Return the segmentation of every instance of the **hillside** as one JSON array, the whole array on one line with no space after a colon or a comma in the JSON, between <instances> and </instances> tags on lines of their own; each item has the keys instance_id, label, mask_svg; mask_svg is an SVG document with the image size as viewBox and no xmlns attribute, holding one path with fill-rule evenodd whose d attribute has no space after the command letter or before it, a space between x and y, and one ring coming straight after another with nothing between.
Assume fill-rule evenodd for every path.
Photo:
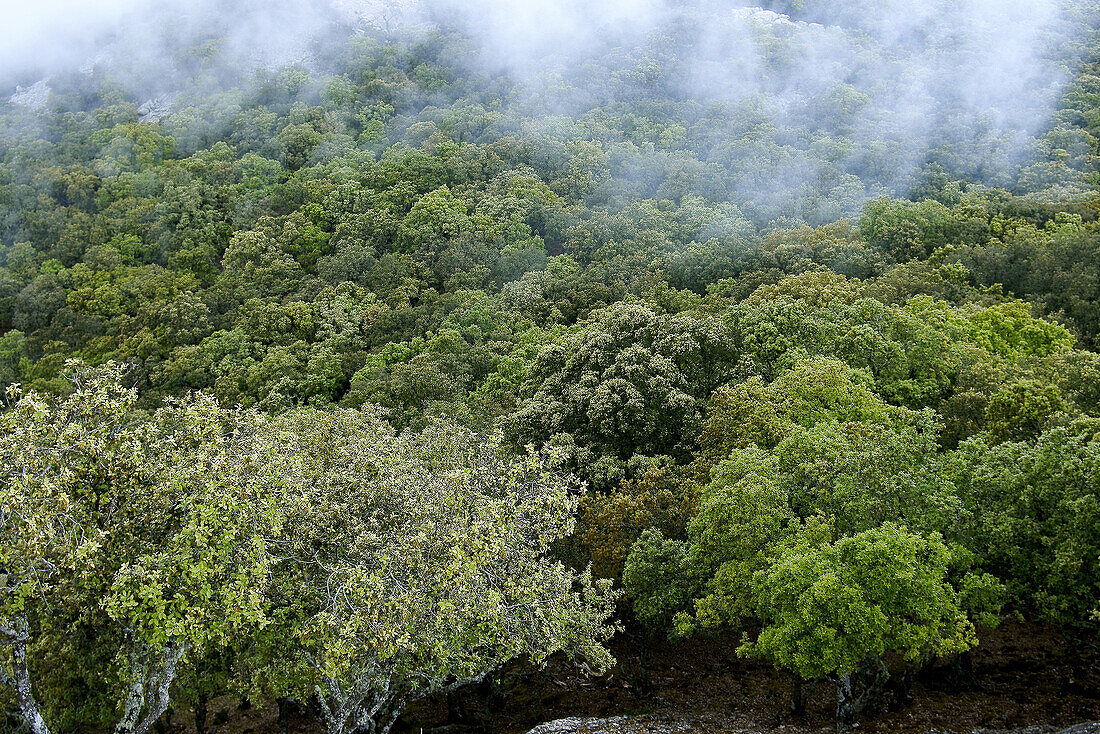
<instances>
[{"instance_id":1,"label":"hillside","mask_svg":"<svg viewBox=\"0 0 1100 734\"><path fill-rule=\"evenodd\" d=\"M0 61L0 460L0 705L2 731L237 734L293 726L335 734L487 726L460 709L492 709L509 733L550 718L646 714L742 729L806 731L857 724L874 732L1062 727L1099 719L1100 579L1100 4L1091 0L723 3L704 0L340 2L131 2L14 14ZM543 712L544 663L563 684Z\"/></svg>"}]
</instances>

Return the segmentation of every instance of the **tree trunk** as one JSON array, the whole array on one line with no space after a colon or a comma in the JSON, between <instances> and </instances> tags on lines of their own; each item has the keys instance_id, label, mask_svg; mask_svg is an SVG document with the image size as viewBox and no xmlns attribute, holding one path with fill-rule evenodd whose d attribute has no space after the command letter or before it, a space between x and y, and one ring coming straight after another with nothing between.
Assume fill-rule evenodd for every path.
<instances>
[{"instance_id":1,"label":"tree trunk","mask_svg":"<svg viewBox=\"0 0 1100 734\"><path fill-rule=\"evenodd\" d=\"M812 694L813 686L803 679L797 674L792 674L793 686L793 696L791 712L793 716L799 717L803 717L806 712L808 698Z\"/></svg>"},{"instance_id":2,"label":"tree trunk","mask_svg":"<svg viewBox=\"0 0 1100 734\"><path fill-rule=\"evenodd\" d=\"M535 717L536 721L541 721L543 714L543 702L547 680L549 676L549 671L547 667L543 667L539 673L539 681L537 689L536 698Z\"/></svg>"},{"instance_id":3,"label":"tree trunk","mask_svg":"<svg viewBox=\"0 0 1100 734\"><path fill-rule=\"evenodd\" d=\"M389 707L389 712L383 718L383 723L376 726L374 734L389 734L405 709L408 699L404 698L399 698L390 702Z\"/></svg>"},{"instance_id":4,"label":"tree trunk","mask_svg":"<svg viewBox=\"0 0 1100 734\"><path fill-rule=\"evenodd\" d=\"M448 723L465 723L467 717L462 704L461 698L456 690L448 690L446 694L447 704L447 719Z\"/></svg>"},{"instance_id":5,"label":"tree trunk","mask_svg":"<svg viewBox=\"0 0 1100 734\"><path fill-rule=\"evenodd\" d=\"M964 690L973 685L973 656L971 650L967 650L957 655L951 666L952 678L956 689L960 690Z\"/></svg>"},{"instance_id":6,"label":"tree trunk","mask_svg":"<svg viewBox=\"0 0 1100 734\"><path fill-rule=\"evenodd\" d=\"M390 682L384 681L380 690L345 690L336 679L325 677L327 692L319 685L314 687L317 699L321 706L326 734L386 734L392 727L403 708L403 699L398 699L391 693ZM397 714L391 714L395 709Z\"/></svg>"},{"instance_id":7,"label":"tree trunk","mask_svg":"<svg viewBox=\"0 0 1100 734\"><path fill-rule=\"evenodd\" d=\"M25 617L18 617L13 621L12 628L3 630L5 636L9 637L13 663L13 681L23 719L33 734L50 734L49 728L34 695L31 675L27 662L27 648L29 637L28 624Z\"/></svg>"},{"instance_id":8,"label":"tree trunk","mask_svg":"<svg viewBox=\"0 0 1100 734\"><path fill-rule=\"evenodd\" d=\"M1081 687L1087 689L1087 684L1082 684L1090 679L1092 672L1092 661L1100 650L1100 617L1096 617L1096 621L1072 623L1063 628L1063 636L1068 644L1069 650L1068 660L1070 668L1070 678L1065 681L1068 690L1073 690Z\"/></svg>"},{"instance_id":9,"label":"tree trunk","mask_svg":"<svg viewBox=\"0 0 1100 734\"><path fill-rule=\"evenodd\" d=\"M173 709L170 705L165 713L155 724L154 728L157 734L168 734L171 727L171 720L174 713Z\"/></svg>"},{"instance_id":10,"label":"tree trunk","mask_svg":"<svg viewBox=\"0 0 1100 734\"><path fill-rule=\"evenodd\" d=\"M485 734L493 734L495 727L495 719L494 712L504 697L503 689L498 675L494 674L486 677L479 685L478 689L484 704L484 713L480 722L480 730Z\"/></svg>"},{"instance_id":11,"label":"tree trunk","mask_svg":"<svg viewBox=\"0 0 1100 734\"><path fill-rule=\"evenodd\" d=\"M281 697L276 699L278 710L278 722L280 734L288 734L290 700L287 698Z\"/></svg>"},{"instance_id":12,"label":"tree trunk","mask_svg":"<svg viewBox=\"0 0 1100 734\"><path fill-rule=\"evenodd\" d=\"M323 722L326 734L350 734L349 720L350 714L346 709L347 705L344 701L343 692L335 681L329 678L326 683L329 690L327 696L320 685L315 687L315 693L321 708Z\"/></svg>"},{"instance_id":13,"label":"tree trunk","mask_svg":"<svg viewBox=\"0 0 1100 734\"><path fill-rule=\"evenodd\" d=\"M912 703L912 688L917 675L922 667L922 661L916 661L912 662L908 662L899 676L895 690L895 708L901 708L907 706Z\"/></svg>"},{"instance_id":14,"label":"tree trunk","mask_svg":"<svg viewBox=\"0 0 1100 734\"><path fill-rule=\"evenodd\" d=\"M187 649L186 643L170 642L161 650L154 652L143 640L131 639L130 672L131 679L123 713L115 727L115 734L146 734L167 709L170 702L170 688L175 679L177 668Z\"/></svg>"},{"instance_id":15,"label":"tree trunk","mask_svg":"<svg viewBox=\"0 0 1100 734\"><path fill-rule=\"evenodd\" d=\"M852 704L852 716L858 715L869 709L874 710L881 707L884 702L886 686L890 679L890 672L882 659L876 656L868 658L853 677L854 698Z\"/></svg>"},{"instance_id":16,"label":"tree trunk","mask_svg":"<svg viewBox=\"0 0 1100 734\"><path fill-rule=\"evenodd\" d=\"M198 699L194 707L194 721L196 734L205 734L208 712L208 698L205 693L199 695Z\"/></svg>"},{"instance_id":17,"label":"tree trunk","mask_svg":"<svg viewBox=\"0 0 1100 734\"><path fill-rule=\"evenodd\" d=\"M853 695L851 677L848 673L836 676L836 692L837 696L836 709L836 731L840 732L846 729L853 719Z\"/></svg>"},{"instance_id":18,"label":"tree trunk","mask_svg":"<svg viewBox=\"0 0 1100 734\"><path fill-rule=\"evenodd\" d=\"M651 689L650 683L649 668L650 661L654 639L654 633L648 629L642 640L639 656L640 673L637 682L639 693L647 696Z\"/></svg>"},{"instance_id":19,"label":"tree trunk","mask_svg":"<svg viewBox=\"0 0 1100 734\"><path fill-rule=\"evenodd\" d=\"M855 673L835 676L837 696L837 719L836 726L838 732L852 723L855 717L873 704L881 700L885 685L889 678L889 672L881 658L872 657L867 659Z\"/></svg>"}]
</instances>

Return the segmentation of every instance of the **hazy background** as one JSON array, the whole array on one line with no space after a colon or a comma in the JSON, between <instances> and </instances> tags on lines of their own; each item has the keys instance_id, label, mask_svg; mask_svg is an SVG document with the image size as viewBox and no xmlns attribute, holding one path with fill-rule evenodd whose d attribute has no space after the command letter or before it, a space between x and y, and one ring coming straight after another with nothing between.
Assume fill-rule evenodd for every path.
<instances>
[{"instance_id":1,"label":"hazy background","mask_svg":"<svg viewBox=\"0 0 1100 734\"><path fill-rule=\"evenodd\" d=\"M773 129L778 151L758 170L732 150L721 165L746 168L734 199L773 193L782 198L819 174L820 159L840 160L842 170L858 171L869 147L887 142L900 152L887 168L870 176L881 189L900 190L933 145L966 148L975 176L1004 186L1004 171L1027 156L1035 136L1047 123L1071 69L1081 24L1070 23L1065 0L816 0L778 0L765 5L700 0L245 0L46 0L10 5L0 26L0 99L37 82L39 86L11 97L27 106L44 104L49 88L40 80L63 73L91 73L104 64L127 83L137 105L152 99L167 100L210 59L236 72L295 64L314 66L313 48L352 33L387 35L442 27L461 31L472 43L471 52L448 62L489 77L507 75L522 92L508 104L523 105L525 118L577 118L592 109L656 99L736 106L741 112L730 128L715 127L715 139L744 137L746 123ZM850 141L847 149L822 153L813 139L783 140L786 129L821 131L825 137ZM855 199L876 194L871 185Z\"/></svg>"}]
</instances>

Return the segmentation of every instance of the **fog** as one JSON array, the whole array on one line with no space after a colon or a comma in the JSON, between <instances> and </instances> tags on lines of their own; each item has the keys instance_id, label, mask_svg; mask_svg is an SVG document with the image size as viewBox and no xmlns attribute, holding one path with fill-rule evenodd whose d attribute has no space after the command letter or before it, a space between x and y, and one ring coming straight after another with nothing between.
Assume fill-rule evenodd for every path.
<instances>
[{"instance_id":1,"label":"fog","mask_svg":"<svg viewBox=\"0 0 1100 734\"><path fill-rule=\"evenodd\" d=\"M0 68L6 71L38 69L59 70L65 63L80 62L81 54L92 49L92 45L103 32L131 20L137 10L149 10L144 0L110 0L83 2L72 0L42 0L32 3L4 0L3 21L0 25Z\"/></svg>"},{"instance_id":2,"label":"fog","mask_svg":"<svg viewBox=\"0 0 1100 734\"><path fill-rule=\"evenodd\" d=\"M636 101L654 93L702 104L750 105L757 120L781 128L796 117L802 129L840 131L856 145L841 156L856 161L875 141L893 141L901 152L879 182L891 190L921 164L932 145L977 145L990 170L1001 170L1027 156L1034 135L1046 126L1074 60L1071 51L1080 28L1067 23L1065 0L835 0L771 2L764 8L745 3L698 0L422 0L232 0L45 0L9 8L0 35L0 83L9 91L48 76L101 63L125 64L143 80L137 85L147 96L172 92L179 84L181 47L216 38L224 62L245 68L310 62L310 41L332 31L393 34L403 28L459 27L473 42L477 51L452 63L489 75L510 75L528 93L527 102L548 115L580 116L598 100ZM745 188L785 190L817 174L814 157L796 152L761 175L745 175ZM618 63L631 74L607 74ZM639 80L638 67L652 68Z\"/></svg>"},{"instance_id":3,"label":"fog","mask_svg":"<svg viewBox=\"0 0 1100 734\"><path fill-rule=\"evenodd\" d=\"M217 39L224 60L240 58L256 66L276 67L302 60L310 43L340 15L329 2L299 2L295 0L44 0L40 3L16 6L8 0L14 7L5 9L5 23L0 24L0 84L91 68L95 63L114 63L142 69L150 85L168 88L179 83L169 77L178 70L179 59L173 55L189 45Z\"/></svg>"}]
</instances>

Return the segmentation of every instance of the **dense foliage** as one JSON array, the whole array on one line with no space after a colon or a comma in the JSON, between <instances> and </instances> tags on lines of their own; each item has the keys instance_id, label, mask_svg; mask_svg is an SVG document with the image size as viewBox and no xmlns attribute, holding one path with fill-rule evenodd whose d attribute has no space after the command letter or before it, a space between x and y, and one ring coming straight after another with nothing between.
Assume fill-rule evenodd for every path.
<instances>
[{"instance_id":1,"label":"dense foliage","mask_svg":"<svg viewBox=\"0 0 1100 734\"><path fill-rule=\"evenodd\" d=\"M168 115L145 121L137 111L145 88L110 64L55 79L45 110L0 102L0 384L10 389L0 425L0 676L0 697L38 734L88 726L144 733L169 705L233 689L258 699L316 698L330 734L387 731L411 702L484 677L515 657L538 663L561 651L603 669L617 584L621 622L673 636L744 631L741 654L767 658L802 681L833 680L848 717L894 676L971 649L1006 614L1057 624L1078 639L1095 639L1100 616L1100 51L1095 5L1076 1L1067 16L1080 33L1043 52L1068 72L1057 110L1016 159L1000 152L1011 133L967 106L944 109L926 149L913 150L885 96L837 83L789 106L781 80L807 41L778 22L751 26L768 55L758 88L735 99L681 84L708 15L686 10L678 24L531 76L486 71L469 29L454 25L387 33L334 29L306 63L252 73L219 65L215 44L195 45ZM899 62L854 25L842 38L861 68L883 65L877 88ZM796 19L814 20L825 4L771 3Z\"/></svg>"}]
</instances>

